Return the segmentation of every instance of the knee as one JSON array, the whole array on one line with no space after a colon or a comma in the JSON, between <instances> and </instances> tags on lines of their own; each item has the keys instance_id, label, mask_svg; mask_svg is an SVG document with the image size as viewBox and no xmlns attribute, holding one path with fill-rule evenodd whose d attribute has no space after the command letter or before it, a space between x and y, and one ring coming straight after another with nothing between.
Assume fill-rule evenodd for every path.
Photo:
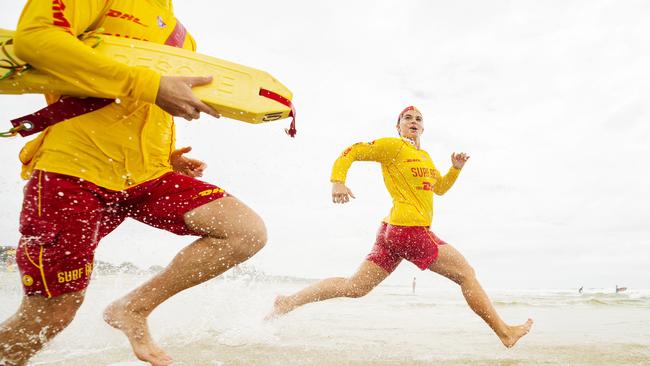
<instances>
[{"instance_id":1,"label":"knee","mask_svg":"<svg viewBox=\"0 0 650 366\"><path fill-rule=\"evenodd\" d=\"M236 235L238 243L235 246L235 255L240 258L245 259L250 258L262 249L266 245L268 238L266 228L263 221L259 218L258 222L252 223L243 228L240 233Z\"/></svg>"},{"instance_id":2,"label":"knee","mask_svg":"<svg viewBox=\"0 0 650 366\"><path fill-rule=\"evenodd\" d=\"M359 298L364 296L368 294L372 289L372 287L356 284L350 281L348 281L348 283L346 287L346 297L355 298Z\"/></svg>"},{"instance_id":3,"label":"knee","mask_svg":"<svg viewBox=\"0 0 650 366\"><path fill-rule=\"evenodd\" d=\"M476 278L476 274L472 266L467 265L467 266L462 269L455 277L454 281L461 285L469 281L474 281Z\"/></svg>"},{"instance_id":4,"label":"knee","mask_svg":"<svg viewBox=\"0 0 650 366\"><path fill-rule=\"evenodd\" d=\"M78 310L81 306L84 299L84 295L80 293L71 293L52 298L46 299L44 298L28 297L21 308L20 312L20 316L39 323L48 327L47 331L55 334L69 325L75 317Z\"/></svg>"},{"instance_id":5,"label":"knee","mask_svg":"<svg viewBox=\"0 0 650 366\"><path fill-rule=\"evenodd\" d=\"M67 327L75 317L77 312L83 303L84 297L83 295L73 294L66 294L54 300L53 304L50 307L50 313L49 317L54 324L62 327L63 328Z\"/></svg>"}]
</instances>

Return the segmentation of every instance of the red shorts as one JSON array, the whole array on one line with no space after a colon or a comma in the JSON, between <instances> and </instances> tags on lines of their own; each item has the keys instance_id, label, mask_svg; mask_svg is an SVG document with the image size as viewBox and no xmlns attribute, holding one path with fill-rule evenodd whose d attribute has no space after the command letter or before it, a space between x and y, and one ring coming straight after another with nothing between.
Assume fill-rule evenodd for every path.
<instances>
[{"instance_id":1,"label":"red shorts","mask_svg":"<svg viewBox=\"0 0 650 366\"><path fill-rule=\"evenodd\" d=\"M40 171L35 171L25 187L23 204L20 220L20 231L22 235L17 250L16 257L26 294L54 297L67 293L80 291L87 287L93 267L94 252L100 240L112 231L128 217L132 218L157 228L163 229L179 235L200 235L190 231L185 224L183 216L189 211L211 201L227 196L222 188L173 172L123 191L112 191L76 177Z\"/></svg>"},{"instance_id":2,"label":"red shorts","mask_svg":"<svg viewBox=\"0 0 650 366\"><path fill-rule=\"evenodd\" d=\"M430 231L428 227L420 226L395 226L383 222L377 234L375 245L366 259L378 265L390 273L394 271L403 258L413 263L422 270L427 269L431 264L435 262L438 256L438 246L447 244Z\"/></svg>"}]
</instances>

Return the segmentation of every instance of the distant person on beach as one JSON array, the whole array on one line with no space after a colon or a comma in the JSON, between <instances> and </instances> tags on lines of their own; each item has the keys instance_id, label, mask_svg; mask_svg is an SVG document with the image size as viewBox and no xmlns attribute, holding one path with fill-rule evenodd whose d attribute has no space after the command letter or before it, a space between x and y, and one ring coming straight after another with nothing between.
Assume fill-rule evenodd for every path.
<instances>
[{"instance_id":1,"label":"distant person on beach","mask_svg":"<svg viewBox=\"0 0 650 366\"><path fill-rule=\"evenodd\" d=\"M412 286L412 293L415 294L416 284L416 277L413 277Z\"/></svg>"},{"instance_id":2,"label":"distant person on beach","mask_svg":"<svg viewBox=\"0 0 650 366\"><path fill-rule=\"evenodd\" d=\"M182 249L165 269L108 307L103 318L127 337L137 358L156 366L170 365L171 357L152 340L147 323L148 317L158 306L177 293L215 277L257 253L267 243L266 229L262 220L251 208L216 185L199 180L205 168L202 162L185 156L191 148L176 149L174 115L195 121L203 112L219 118L218 112L202 102L193 94L192 87L209 84L212 77L162 76L157 69L169 69L172 65L157 65L156 69L129 65L96 52L77 37L112 35L195 51L195 41L174 15L171 1L99 0L70 1L30 0L24 7L13 41L15 54L34 68L83 88L91 98L47 96L52 107L38 118L57 118L60 122L47 128L25 146L20 155L26 184L20 222L21 237L16 255L24 292L20 307L15 314L0 324L0 366L22 366L49 341L69 325L84 300L85 292L93 271L94 253L101 239L118 227L127 217L178 235L195 236L193 243Z\"/></svg>"},{"instance_id":3,"label":"distant person on beach","mask_svg":"<svg viewBox=\"0 0 650 366\"><path fill-rule=\"evenodd\" d=\"M623 292L627 290L627 287L620 287L617 285L616 284L615 291L617 293Z\"/></svg>"},{"instance_id":4,"label":"distant person on beach","mask_svg":"<svg viewBox=\"0 0 650 366\"><path fill-rule=\"evenodd\" d=\"M332 184L332 198L334 203L346 203L355 196L345 183L347 173L353 161L375 161L381 163L384 182L393 200L393 206L388 217L381 223L374 247L353 276L348 278L337 277L325 279L289 296L277 296L269 318L287 313L304 304L340 297L358 298L367 294L393 272L402 259L407 259L423 270L428 269L446 277L459 285L468 304L492 329L506 347L511 347L530 330L533 322L530 318L523 324L514 326L506 324L497 313L475 276L474 270L457 250L435 235L430 229L433 213L433 194L442 195L452 186L469 157L466 153L451 154L452 166L444 176L436 169L428 153L420 148L420 140L424 127L422 114L415 107L411 106L404 109L399 115L396 128L400 138L382 138L369 143L358 143L348 147L334 163L331 179Z\"/></svg>"},{"instance_id":5,"label":"distant person on beach","mask_svg":"<svg viewBox=\"0 0 650 366\"><path fill-rule=\"evenodd\" d=\"M583 292L583 286L581 286L578 291L581 295Z\"/></svg>"}]
</instances>

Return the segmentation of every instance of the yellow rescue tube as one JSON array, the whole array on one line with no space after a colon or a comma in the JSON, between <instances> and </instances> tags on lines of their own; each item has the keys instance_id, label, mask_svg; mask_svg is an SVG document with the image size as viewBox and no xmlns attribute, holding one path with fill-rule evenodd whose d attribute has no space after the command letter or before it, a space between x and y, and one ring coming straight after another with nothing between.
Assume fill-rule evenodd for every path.
<instances>
[{"instance_id":1,"label":"yellow rescue tube","mask_svg":"<svg viewBox=\"0 0 650 366\"><path fill-rule=\"evenodd\" d=\"M260 123L278 120L289 117L292 111L288 105L292 97L291 91L266 72L183 49L148 42L101 35L101 43L95 47L97 51L127 65L147 67L169 76L213 76L213 82L208 85L193 88L195 95L226 117L250 123ZM87 95L75 86L36 69L30 69L0 81L0 94L56 94L82 97ZM13 38L13 31L0 29L0 45ZM18 63L25 64L13 54L13 47L11 43L4 45L4 50ZM89 46L98 41L95 37L86 42ZM0 53L0 59L6 58L5 53Z\"/></svg>"}]
</instances>

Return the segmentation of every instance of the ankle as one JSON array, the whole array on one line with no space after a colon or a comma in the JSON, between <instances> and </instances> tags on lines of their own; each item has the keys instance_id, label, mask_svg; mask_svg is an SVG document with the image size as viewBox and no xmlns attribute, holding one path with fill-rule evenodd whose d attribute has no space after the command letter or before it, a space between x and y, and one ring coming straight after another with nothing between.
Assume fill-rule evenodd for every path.
<instances>
[{"instance_id":1,"label":"ankle","mask_svg":"<svg viewBox=\"0 0 650 366\"><path fill-rule=\"evenodd\" d=\"M494 326L493 329L497 336L501 338L508 337L511 335L512 331L511 332L511 327L504 323L501 323L501 324Z\"/></svg>"},{"instance_id":2,"label":"ankle","mask_svg":"<svg viewBox=\"0 0 650 366\"><path fill-rule=\"evenodd\" d=\"M116 311L120 311L139 317L147 317L151 313L153 309L150 309L146 306L138 301L129 301L131 300L121 300L117 302L112 305L110 310Z\"/></svg>"}]
</instances>

